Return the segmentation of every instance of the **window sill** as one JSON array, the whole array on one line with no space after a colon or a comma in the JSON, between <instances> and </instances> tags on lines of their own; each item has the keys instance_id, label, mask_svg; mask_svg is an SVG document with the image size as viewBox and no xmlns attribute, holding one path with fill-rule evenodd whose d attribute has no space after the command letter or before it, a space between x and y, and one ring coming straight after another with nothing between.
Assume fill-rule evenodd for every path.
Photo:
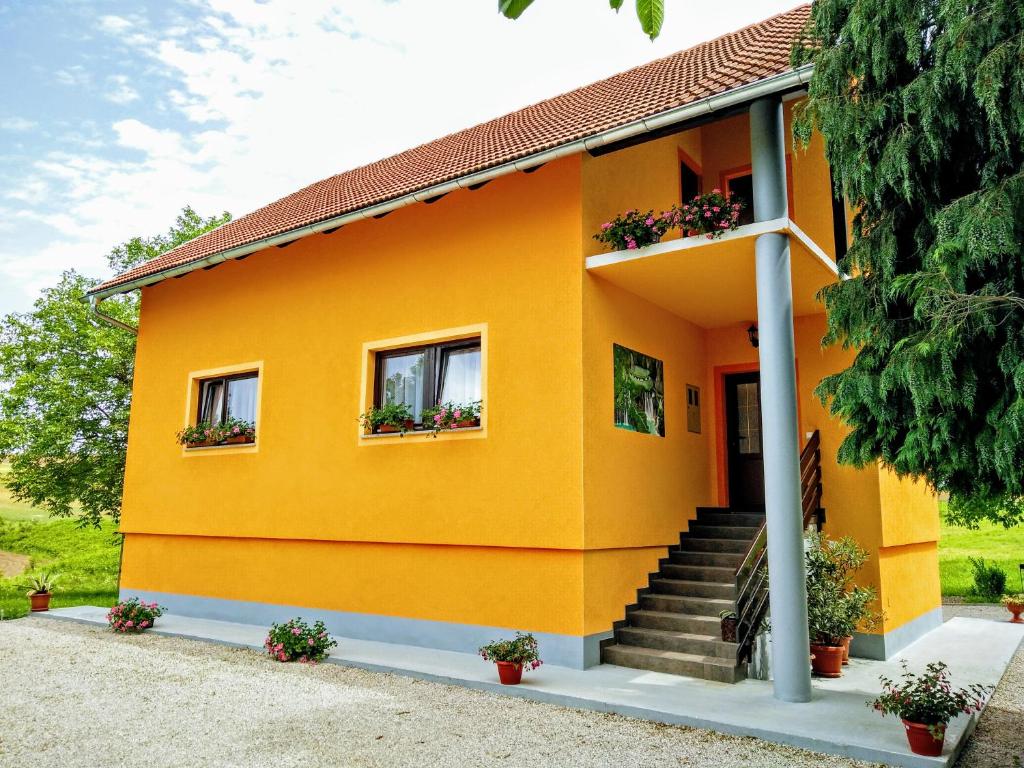
<instances>
[{"instance_id":1,"label":"window sill","mask_svg":"<svg viewBox=\"0 0 1024 768\"><path fill-rule=\"evenodd\" d=\"M182 447L183 455L190 456L230 453L255 453L258 449L258 442L244 443L226 444L207 446Z\"/></svg>"},{"instance_id":2,"label":"window sill","mask_svg":"<svg viewBox=\"0 0 1024 768\"><path fill-rule=\"evenodd\" d=\"M388 433L360 434L361 440L374 440L403 439L420 437L433 438L434 434L433 430L411 430L404 433ZM453 430L445 430L436 435L440 438L455 436L462 434L482 433L484 430L484 426L474 426L472 427L464 427Z\"/></svg>"}]
</instances>

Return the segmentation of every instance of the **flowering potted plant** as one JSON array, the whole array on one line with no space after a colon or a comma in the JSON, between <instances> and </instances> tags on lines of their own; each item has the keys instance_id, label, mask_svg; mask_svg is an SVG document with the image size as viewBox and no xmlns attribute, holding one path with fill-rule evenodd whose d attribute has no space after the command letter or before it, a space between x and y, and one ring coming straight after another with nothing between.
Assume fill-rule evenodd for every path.
<instances>
[{"instance_id":1,"label":"flowering potted plant","mask_svg":"<svg viewBox=\"0 0 1024 768\"><path fill-rule=\"evenodd\" d=\"M224 436L224 442L228 444L247 444L255 442L255 427L253 423L244 420L231 417L221 426L222 432Z\"/></svg>"},{"instance_id":2,"label":"flowering potted plant","mask_svg":"<svg viewBox=\"0 0 1024 768\"><path fill-rule=\"evenodd\" d=\"M314 664L326 658L330 649L337 646L337 642L327 632L323 621L317 620L311 628L300 616L282 624L273 623L265 640L264 647L270 657L281 662L298 661L302 663Z\"/></svg>"},{"instance_id":3,"label":"flowering potted plant","mask_svg":"<svg viewBox=\"0 0 1024 768\"><path fill-rule=\"evenodd\" d=\"M721 638L724 642L737 643L738 625L738 617L735 611L731 610L722 610L719 615L720 619Z\"/></svg>"},{"instance_id":4,"label":"flowering potted plant","mask_svg":"<svg viewBox=\"0 0 1024 768\"><path fill-rule=\"evenodd\" d=\"M25 585L30 603L31 612L43 612L48 610L54 584L57 579L53 574L45 572L28 575L25 580Z\"/></svg>"},{"instance_id":5,"label":"flowering potted plant","mask_svg":"<svg viewBox=\"0 0 1024 768\"><path fill-rule=\"evenodd\" d=\"M514 639L493 642L480 648L479 653L484 660L494 662L497 666L500 682L504 685L515 685L520 683L524 668L536 669L543 663L539 657L538 643L531 633L523 633L517 632Z\"/></svg>"},{"instance_id":6,"label":"flowering potted plant","mask_svg":"<svg viewBox=\"0 0 1024 768\"><path fill-rule=\"evenodd\" d=\"M443 430L480 426L480 413L482 409L481 400L470 403L462 404L447 403L424 410L422 414L424 429L431 429L436 437L437 433Z\"/></svg>"},{"instance_id":7,"label":"flowering potted plant","mask_svg":"<svg viewBox=\"0 0 1024 768\"><path fill-rule=\"evenodd\" d=\"M665 213L655 216L653 210L643 213L633 209L617 216L609 222L602 224L599 232L593 236L595 240L608 244L615 250L633 250L657 243L672 226L671 213Z\"/></svg>"},{"instance_id":8,"label":"flowering potted plant","mask_svg":"<svg viewBox=\"0 0 1024 768\"><path fill-rule=\"evenodd\" d=\"M1024 623L1024 619L1021 618L1021 613L1024 613L1024 593L1004 595L1001 599L1002 604L1012 613L1011 623Z\"/></svg>"},{"instance_id":9,"label":"flowering potted plant","mask_svg":"<svg viewBox=\"0 0 1024 768\"><path fill-rule=\"evenodd\" d=\"M674 226L678 226L689 236L703 234L709 239L720 237L723 233L737 228L740 214L745 206L743 201L729 197L716 188L711 192L695 196L692 200L672 209L670 218Z\"/></svg>"},{"instance_id":10,"label":"flowering potted plant","mask_svg":"<svg viewBox=\"0 0 1024 768\"><path fill-rule=\"evenodd\" d=\"M360 422L367 431L373 433L399 433L404 436L405 432L411 430L414 424L414 416L408 405L403 403L387 403L379 407L374 407L359 416Z\"/></svg>"},{"instance_id":11,"label":"flowering potted plant","mask_svg":"<svg viewBox=\"0 0 1024 768\"><path fill-rule=\"evenodd\" d=\"M139 633L153 626L157 617L163 615L165 609L154 602L146 602L136 597L132 597L127 600L120 601L109 610L106 617L109 625L113 631L123 633Z\"/></svg>"},{"instance_id":12,"label":"flowering potted plant","mask_svg":"<svg viewBox=\"0 0 1024 768\"><path fill-rule=\"evenodd\" d=\"M987 694L993 687L976 684L956 690L952 688L947 665L941 662L935 662L928 665L924 674L916 675L908 670L906 660L902 664L904 671L899 684L881 675L882 692L870 706L884 715L893 714L901 718L905 728L911 752L927 756L939 756L942 752L946 728L949 721L959 714L972 714L981 710Z\"/></svg>"},{"instance_id":13,"label":"flowering potted plant","mask_svg":"<svg viewBox=\"0 0 1024 768\"><path fill-rule=\"evenodd\" d=\"M177 441L188 448L205 447L215 445L224 439L223 431L219 425L212 425L208 422L201 422L193 426L187 426L177 433Z\"/></svg>"}]
</instances>

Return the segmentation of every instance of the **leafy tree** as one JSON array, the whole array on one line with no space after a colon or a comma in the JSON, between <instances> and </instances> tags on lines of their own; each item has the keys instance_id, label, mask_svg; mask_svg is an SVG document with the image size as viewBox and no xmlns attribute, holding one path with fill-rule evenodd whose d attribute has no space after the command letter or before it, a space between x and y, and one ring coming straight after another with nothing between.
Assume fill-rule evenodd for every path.
<instances>
[{"instance_id":1,"label":"leafy tree","mask_svg":"<svg viewBox=\"0 0 1024 768\"><path fill-rule=\"evenodd\" d=\"M837 187L854 209L852 246L839 265L851 277L823 291L828 317L826 342L856 349L851 367L822 381L818 393L852 429L838 451L842 461L859 467L880 460L899 473L920 476L950 496L951 519L971 525L984 516L1010 526L1024 514L1024 239L1024 5L1015 0L815 0L805 42L794 50L794 63L814 62L808 97L795 120L796 140L807 141L813 128L821 130Z\"/></svg>"},{"instance_id":2,"label":"leafy tree","mask_svg":"<svg viewBox=\"0 0 1024 768\"><path fill-rule=\"evenodd\" d=\"M98 281L71 271L64 273L57 285L43 292L31 312L11 314L0 320L0 458L11 460L7 484L16 497L42 507L55 516L77 516L83 524L98 526L105 515L119 519L135 348L135 335L96 321L83 298ZM229 214L204 219L186 206L168 232L148 239L137 237L112 249L107 258L110 268L120 273L229 220ZM137 323L139 302L135 296L124 296L104 302L102 311L126 323Z\"/></svg>"},{"instance_id":3,"label":"leafy tree","mask_svg":"<svg viewBox=\"0 0 1024 768\"><path fill-rule=\"evenodd\" d=\"M664 0L636 0L636 12L644 33L648 35L652 41L659 35L664 19ZM498 0L499 9L502 14L511 19L518 19L525 10L532 4L534 0ZM617 12L623 6L623 0L609 0L610 7Z\"/></svg>"}]
</instances>

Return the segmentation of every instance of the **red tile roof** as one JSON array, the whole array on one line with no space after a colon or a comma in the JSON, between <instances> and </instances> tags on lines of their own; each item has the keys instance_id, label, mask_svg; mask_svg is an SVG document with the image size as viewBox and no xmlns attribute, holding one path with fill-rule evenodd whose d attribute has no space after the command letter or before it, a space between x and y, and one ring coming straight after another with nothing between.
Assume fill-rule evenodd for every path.
<instances>
[{"instance_id":1,"label":"red tile roof","mask_svg":"<svg viewBox=\"0 0 1024 768\"><path fill-rule=\"evenodd\" d=\"M805 5L691 48L384 159L324 179L205 234L104 283L92 292L101 292L232 249L382 203L614 129L790 70L789 51L808 19L810 6Z\"/></svg>"}]
</instances>

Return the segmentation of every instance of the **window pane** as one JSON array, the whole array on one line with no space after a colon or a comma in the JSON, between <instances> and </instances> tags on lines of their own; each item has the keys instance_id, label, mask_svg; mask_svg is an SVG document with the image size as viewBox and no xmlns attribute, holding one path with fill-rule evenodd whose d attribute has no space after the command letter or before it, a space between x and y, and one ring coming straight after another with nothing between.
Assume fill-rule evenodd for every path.
<instances>
[{"instance_id":1,"label":"window pane","mask_svg":"<svg viewBox=\"0 0 1024 768\"><path fill-rule=\"evenodd\" d=\"M383 381L384 389L382 402L386 404L391 403L403 403L409 406L414 415L414 420L419 421L422 408L424 381L424 352L386 357L383 361Z\"/></svg>"},{"instance_id":2,"label":"window pane","mask_svg":"<svg viewBox=\"0 0 1024 768\"><path fill-rule=\"evenodd\" d=\"M730 196L734 196L746 203L746 206L740 215L738 222L740 225L753 223L755 219L753 196L752 175L746 175L737 177L728 180L728 191Z\"/></svg>"},{"instance_id":3,"label":"window pane","mask_svg":"<svg viewBox=\"0 0 1024 768\"><path fill-rule=\"evenodd\" d=\"M203 381L201 396L199 421L214 424L220 424L222 412L224 384L223 380Z\"/></svg>"},{"instance_id":4,"label":"window pane","mask_svg":"<svg viewBox=\"0 0 1024 768\"><path fill-rule=\"evenodd\" d=\"M742 383L737 385L737 398L739 450L739 454L761 454L761 425L759 395L759 385L755 383Z\"/></svg>"},{"instance_id":5,"label":"window pane","mask_svg":"<svg viewBox=\"0 0 1024 768\"><path fill-rule=\"evenodd\" d=\"M255 424L255 405L257 385L257 377L235 379L228 381L227 406L228 416L246 421Z\"/></svg>"},{"instance_id":6,"label":"window pane","mask_svg":"<svg viewBox=\"0 0 1024 768\"><path fill-rule=\"evenodd\" d=\"M480 347L450 350L443 354L442 373L439 402L444 403L467 404L481 400L481 372Z\"/></svg>"},{"instance_id":7,"label":"window pane","mask_svg":"<svg viewBox=\"0 0 1024 768\"><path fill-rule=\"evenodd\" d=\"M680 163L680 173L682 202L687 203L700 193L700 179L696 173L685 163Z\"/></svg>"}]
</instances>

